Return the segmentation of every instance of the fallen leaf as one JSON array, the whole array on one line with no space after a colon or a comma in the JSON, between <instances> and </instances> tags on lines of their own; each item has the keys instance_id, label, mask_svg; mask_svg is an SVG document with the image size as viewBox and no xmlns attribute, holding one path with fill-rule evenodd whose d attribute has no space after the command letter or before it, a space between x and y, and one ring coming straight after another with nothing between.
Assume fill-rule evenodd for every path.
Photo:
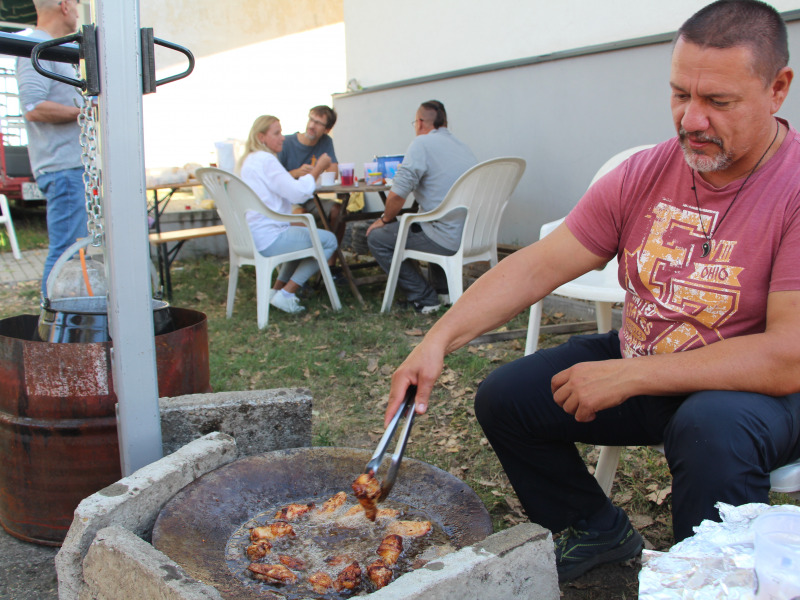
<instances>
[{"instance_id":1,"label":"fallen leaf","mask_svg":"<svg viewBox=\"0 0 800 600\"><path fill-rule=\"evenodd\" d=\"M418 328L414 328L414 329L405 330L404 334L411 336L422 336L424 335L424 331Z\"/></svg>"},{"instance_id":2,"label":"fallen leaf","mask_svg":"<svg viewBox=\"0 0 800 600\"><path fill-rule=\"evenodd\" d=\"M653 524L655 519L647 515L637 514L632 514L628 516L631 523L637 530L641 530Z\"/></svg>"},{"instance_id":3,"label":"fallen leaf","mask_svg":"<svg viewBox=\"0 0 800 600\"><path fill-rule=\"evenodd\" d=\"M646 498L651 501L660 506L671 492L671 484L663 489L655 491L647 495Z\"/></svg>"},{"instance_id":4,"label":"fallen leaf","mask_svg":"<svg viewBox=\"0 0 800 600\"><path fill-rule=\"evenodd\" d=\"M376 372L378 368L378 359L373 357L368 360L367 369L367 371L371 374Z\"/></svg>"}]
</instances>

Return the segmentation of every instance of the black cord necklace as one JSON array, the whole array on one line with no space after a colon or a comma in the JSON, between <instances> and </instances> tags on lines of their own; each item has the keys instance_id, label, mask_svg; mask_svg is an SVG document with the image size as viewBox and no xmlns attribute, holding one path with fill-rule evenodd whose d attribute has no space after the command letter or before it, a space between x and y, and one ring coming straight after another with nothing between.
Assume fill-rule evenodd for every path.
<instances>
[{"instance_id":1,"label":"black cord necklace","mask_svg":"<svg viewBox=\"0 0 800 600\"><path fill-rule=\"evenodd\" d=\"M702 245L702 257L707 257L711 249L711 240L714 234L719 228L747 182L761 163L777 139L780 128L779 124L776 120L776 132L770 144L751 171L750 171L742 184L736 193L733 200L726 210L713 233L707 233L704 226L697 193L695 181L695 170L691 168L692 182L692 188L697 206L697 210L703 234L706 240Z\"/></svg>"}]
</instances>

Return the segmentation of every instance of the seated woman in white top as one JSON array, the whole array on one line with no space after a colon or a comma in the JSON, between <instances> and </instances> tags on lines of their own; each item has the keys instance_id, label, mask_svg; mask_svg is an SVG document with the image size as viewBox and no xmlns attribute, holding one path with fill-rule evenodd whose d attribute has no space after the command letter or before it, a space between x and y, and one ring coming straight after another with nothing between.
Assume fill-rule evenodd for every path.
<instances>
[{"instance_id":1,"label":"seated woman in white top","mask_svg":"<svg viewBox=\"0 0 800 600\"><path fill-rule=\"evenodd\" d=\"M282 149L284 138L279 120L273 116L265 115L257 118L252 126L245 148L245 153L238 163L238 170L242 178L256 193L263 203L275 211L284 214L292 214L292 205L301 204L314 194L316 178L329 167L332 159L325 153L317 161L311 172L297 179L293 178L278 161L277 155ZM257 251L264 256L269 256L312 247L308 228L276 221L251 211L246 216ZM315 258L307 258L283 264L272 290L270 304L288 313L297 313L304 310L295 293L319 267ZM337 247L335 234L325 230L318 230L325 257L330 260Z\"/></svg>"}]
</instances>

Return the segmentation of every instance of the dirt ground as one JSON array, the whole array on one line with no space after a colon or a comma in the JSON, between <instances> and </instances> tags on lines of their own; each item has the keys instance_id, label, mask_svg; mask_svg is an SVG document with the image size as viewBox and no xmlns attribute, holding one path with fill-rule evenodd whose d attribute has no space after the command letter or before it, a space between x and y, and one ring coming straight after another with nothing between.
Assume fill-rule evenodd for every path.
<instances>
[{"instance_id":1,"label":"dirt ground","mask_svg":"<svg viewBox=\"0 0 800 600\"><path fill-rule=\"evenodd\" d=\"M560 586L563 600L628 600L638 598L638 574L641 568L641 564L639 558L627 563L604 565L591 570L582 577Z\"/></svg>"}]
</instances>

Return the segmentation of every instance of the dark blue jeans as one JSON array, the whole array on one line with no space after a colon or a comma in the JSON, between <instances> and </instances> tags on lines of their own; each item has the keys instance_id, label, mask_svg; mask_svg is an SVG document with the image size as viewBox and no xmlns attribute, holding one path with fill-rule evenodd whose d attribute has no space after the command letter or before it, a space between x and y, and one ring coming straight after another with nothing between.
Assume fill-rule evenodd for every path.
<instances>
[{"instance_id":1,"label":"dark blue jeans","mask_svg":"<svg viewBox=\"0 0 800 600\"><path fill-rule=\"evenodd\" d=\"M557 532L597 512L608 501L579 455L574 442L608 445L649 445L662 443L673 476L672 501L674 534L676 542L693 534L692 528L705 519L720 520L714 504L719 501L735 505L753 502L768 502L770 471L800 457L800 393L778 398L753 393L712 391L676 397L641 396L630 398L621 405L598 413L594 421L580 424L553 401L550 384L553 375L579 362L620 358L617 332L574 337L559 347L542 350L496 369L479 387L475 402L476 416L504 468L530 520Z\"/></svg>"},{"instance_id":2,"label":"dark blue jeans","mask_svg":"<svg viewBox=\"0 0 800 600\"><path fill-rule=\"evenodd\" d=\"M49 249L45 263L42 284L42 293L46 295L46 284L47 278L54 264L64 251L78 239L88 235L87 224L87 215L83 179L83 166L40 175L35 180L47 199L47 224L49 243Z\"/></svg>"}]
</instances>

